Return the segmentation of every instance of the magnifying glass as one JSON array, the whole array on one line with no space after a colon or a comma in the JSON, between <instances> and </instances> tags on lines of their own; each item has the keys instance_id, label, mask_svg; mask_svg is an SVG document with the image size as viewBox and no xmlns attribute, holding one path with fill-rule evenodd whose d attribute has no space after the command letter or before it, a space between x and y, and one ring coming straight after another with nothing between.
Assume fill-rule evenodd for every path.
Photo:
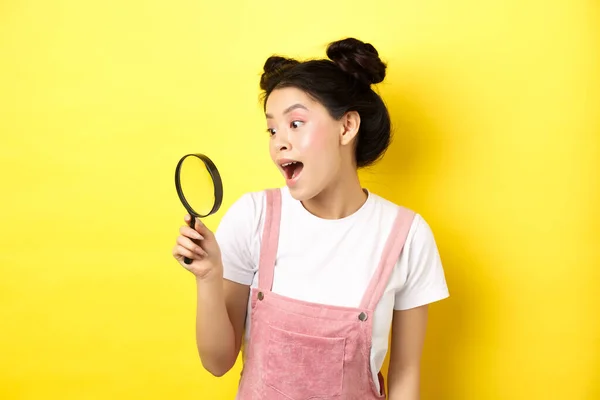
<instances>
[{"instance_id":1,"label":"magnifying glass","mask_svg":"<svg viewBox=\"0 0 600 400\"><path fill-rule=\"evenodd\" d=\"M214 163L208 157L203 154L196 153L183 156L178 162L175 173L175 182L176 188L179 198L191 217L189 224L194 229L196 218L204 218L217 212L221 205L223 197L223 189L221 177ZM192 260L185 256L184 261L187 264L191 264Z\"/></svg>"}]
</instances>

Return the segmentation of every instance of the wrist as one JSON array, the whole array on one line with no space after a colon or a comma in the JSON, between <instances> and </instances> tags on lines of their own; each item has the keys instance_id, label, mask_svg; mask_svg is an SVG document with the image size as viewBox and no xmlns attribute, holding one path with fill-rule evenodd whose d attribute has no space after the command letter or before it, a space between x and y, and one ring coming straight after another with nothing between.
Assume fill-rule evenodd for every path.
<instances>
[{"instance_id":1,"label":"wrist","mask_svg":"<svg viewBox=\"0 0 600 400\"><path fill-rule=\"evenodd\" d=\"M216 282L221 282L223 277L223 267L221 261L217 262L212 262L210 267L206 268L202 268L197 270L193 270L191 271L197 283L202 285L207 284L213 284Z\"/></svg>"},{"instance_id":2,"label":"wrist","mask_svg":"<svg viewBox=\"0 0 600 400\"><path fill-rule=\"evenodd\" d=\"M195 279L197 287L200 292L212 295L219 294L223 289L223 283L222 272L215 270L211 270L210 272L201 276L195 274Z\"/></svg>"},{"instance_id":3,"label":"wrist","mask_svg":"<svg viewBox=\"0 0 600 400\"><path fill-rule=\"evenodd\" d=\"M221 286L222 284L222 276L214 271L210 271L209 273L202 275L194 275L195 279L197 285L203 287L210 288L214 287L218 285Z\"/></svg>"}]
</instances>

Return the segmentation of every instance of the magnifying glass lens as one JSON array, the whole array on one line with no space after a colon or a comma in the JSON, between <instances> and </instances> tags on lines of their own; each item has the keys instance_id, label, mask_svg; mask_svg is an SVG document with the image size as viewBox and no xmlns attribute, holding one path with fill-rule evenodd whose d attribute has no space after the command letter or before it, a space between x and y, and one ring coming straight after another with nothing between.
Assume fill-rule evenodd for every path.
<instances>
[{"instance_id":1,"label":"magnifying glass lens","mask_svg":"<svg viewBox=\"0 0 600 400\"><path fill-rule=\"evenodd\" d=\"M189 205L198 215L207 215L212 209L215 202L215 189L214 182L211 175L204 162L199 157L187 157L183 160L179 174L180 183L183 194Z\"/></svg>"},{"instance_id":2,"label":"magnifying glass lens","mask_svg":"<svg viewBox=\"0 0 600 400\"><path fill-rule=\"evenodd\" d=\"M180 159L177 165L175 173L175 183L178 195L185 208L192 217L188 224L194 229L196 218L204 218L217 212L221 205L223 197L223 188L220 175L215 165L206 155L199 154L189 154ZM191 264L192 260L186 257L183 261L187 264Z\"/></svg>"}]
</instances>

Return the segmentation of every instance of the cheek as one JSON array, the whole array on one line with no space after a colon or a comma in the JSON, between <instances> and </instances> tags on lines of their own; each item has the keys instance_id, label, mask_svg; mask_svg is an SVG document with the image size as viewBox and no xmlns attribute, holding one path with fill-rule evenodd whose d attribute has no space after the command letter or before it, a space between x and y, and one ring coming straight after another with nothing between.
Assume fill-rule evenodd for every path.
<instances>
[{"instance_id":1,"label":"cheek","mask_svg":"<svg viewBox=\"0 0 600 400\"><path fill-rule=\"evenodd\" d=\"M327 129L324 129L320 127L316 127L307 134L301 135L298 145L302 150L304 152L309 152L312 154L318 154L327 152L331 154L337 146L337 136Z\"/></svg>"},{"instance_id":2,"label":"cheek","mask_svg":"<svg viewBox=\"0 0 600 400\"><path fill-rule=\"evenodd\" d=\"M274 137L271 137L267 140L269 140L268 144L269 152L270 156L274 162L277 158L279 154L276 140L275 141Z\"/></svg>"},{"instance_id":3,"label":"cheek","mask_svg":"<svg viewBox=\"0 0 600 400\"><path fill-rule=\"evenodd\" d=\"M272 158L275 158L275 153L276 153L274 144L272 139L271 137L268 143L269 153Z\"/></svg>"}]
</instances>

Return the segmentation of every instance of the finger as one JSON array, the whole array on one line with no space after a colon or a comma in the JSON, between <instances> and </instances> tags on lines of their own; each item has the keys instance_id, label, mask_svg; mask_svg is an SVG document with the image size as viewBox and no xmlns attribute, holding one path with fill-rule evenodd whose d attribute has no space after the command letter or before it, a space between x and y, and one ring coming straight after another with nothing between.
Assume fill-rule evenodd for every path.
<instances>
[{"instance_id":1,"label":"finger","mask_svg":"<svg viewBox=\"0 0 600 400\"><path fill-rule=\"evenodd\" d=\"M196 218L195 229L197 231L202 235L206 237L210 237L214 234L213 233L199 218Z\"/></svg>"},{"instance_id":2,"label":"finger","mask_svg":"<svg viewBox=\"0 0 600 400\"><path fill-rule=\"evenodd\" d=\"M190 239L186 237L180 235L177 239L177 244L201 256L207 256L207 254L205 250L204 250Z\"/></svg>"},{"instance_id":3,"label":"finger","mask_svg":"<svg viewBox=\"0 0 600 400\"><path fill-rule=\"evenodd\" d=\"M200 256L180 245L179 244L176 248L176 253L181 257L186 257L190 259L198 259L201 257Z\"/></svg>"},{"instance_id":4,"label":"finger","mask_svg":"<svg viewBox=\"0 0 600 400\"><path fill-rule=\"evenodd\" d=\"M182 257L178 252L177 247L178 249L178 245L177 245L173 247L172 252L172 256L177 259L180 259Z\"/></svg>"},{"instance_id":5,"label":"finger","mask_svg":"<svg viewBox=\"0 0 600 400\"><path fill-rule=\"evenodd\" d=\"M204 240L204 237L198 232L192 228L186 225L180 227L180 233L185 236L192 239L200 240Z\"/></svg>"},{"instance_id":6,"label":"finger","mask_svg":"<svg viewBox=\"0 0 600 400\"><path fill-rule=\"evenodd\" d=\"M184 220L186 224L187 225L189 226L191 219L191 215L189 213L184 215Z\"/></svg>"}]
</instances>

